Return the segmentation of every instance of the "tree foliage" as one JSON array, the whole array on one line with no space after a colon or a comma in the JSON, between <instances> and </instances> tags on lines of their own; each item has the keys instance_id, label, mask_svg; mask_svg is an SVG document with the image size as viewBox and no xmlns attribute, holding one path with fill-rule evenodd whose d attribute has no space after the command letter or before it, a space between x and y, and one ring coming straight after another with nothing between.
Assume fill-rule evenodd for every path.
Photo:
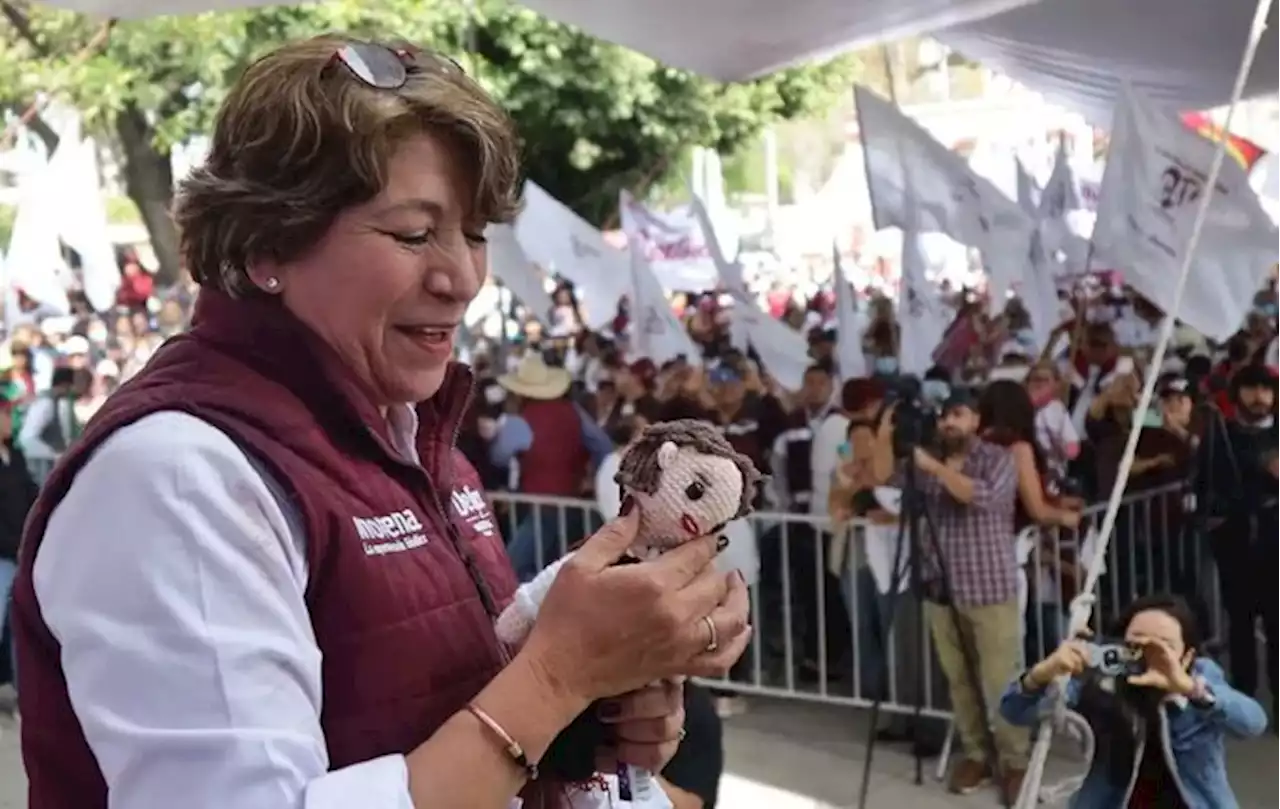
<instances>
[{"instance_id":1,"label":"tree foliage","mask_svg":"<svg viewBox=\"0 0 1280 809\"><path fill-rule=\"evenodd\" d=\"M708 81L546 19L507 0L480 0L470 20L465 5L454 0L330 0L324 3L120 22L94 56L76 63L75 56L93 36L100 22L23 0L0 0L7 24L0 26L0 107L17 111L42 93L53 93L77 105L90 128L114 138L120 150L128 193L137 205L168 275L176 271L176 238L166 214L171 198L170 149L209 131L214 113L232 81L252 61L284 41L337 30L363 37L405 39L456 55L475 49L461 60L512 113L525 143L528 176L593 222L610 220L622 188L636 189L676 169L674 158L688 144L707 145L729 154L753 140L770 122L819 110L848 88L857 65L848 59L784 72L754 82L726 85Z\"/></svg>"}]
</instances>

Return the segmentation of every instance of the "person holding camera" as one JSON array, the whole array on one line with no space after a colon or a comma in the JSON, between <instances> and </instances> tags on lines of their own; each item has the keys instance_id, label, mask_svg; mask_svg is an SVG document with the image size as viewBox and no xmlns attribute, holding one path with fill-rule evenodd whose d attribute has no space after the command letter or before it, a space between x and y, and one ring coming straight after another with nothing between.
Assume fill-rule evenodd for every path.
<instances>
[{"instance_id":1,"label":"person holding camera","mask_svg":"<svg viewBox=\"0 0 1280 809\"><path fill-rule=\"evenodd\" d=\"M1135 600L1116 622L1114 636L1123 638L1123 643L1095 645L1082 638L1068 640L1009 684L1000 704L1000 715L1015 725L1030 726L1041 720L1051 700L1046 688L1058 677L1067 677L1066 700L1091 725L1096 741L1094 757L1082 786L1071 802L1072 809L1237 809L1238 804L1227 778L1224 741L1226 736L1251 737L1264 733L1268 719L1260 703L1230 686L1218 664L1197 654L1202 639L1194 614L1182 599L1165 594Z\"/></svg>"},{"instance_id":2,"label":"person holding camera","mask_svg":"<svg viewBox=\"0 0 1280 809\"><path fill-rule=\"evenodd\" d=\"M1014 515L1018 489L1017 467L1010 451L979 437L980 418L976 400L968 390L956 389L943 404L937 426L939 456L922 446L913 446L902 463L895 460L895 427L900 420L928 418L924 413L887 411L877 428L874 462L875 480L904 482L906 463L915 464L917 485L936 535L920 542L919 577L925 602L925 619L933 638L936 657L948 681L953 714L965 756L953 768L948 788L959 795L976 791L995 774L983 750L988 728L985 706L993 702L1019 666L1022 622L1018 601L1018 567L1015 551ZM1017 795L1026 772L1028 735L997 719L993 732L1000 765L1000 788L1011 798ZM976 685L968 673L976 665Z\"/></svg>"}]
</instances>

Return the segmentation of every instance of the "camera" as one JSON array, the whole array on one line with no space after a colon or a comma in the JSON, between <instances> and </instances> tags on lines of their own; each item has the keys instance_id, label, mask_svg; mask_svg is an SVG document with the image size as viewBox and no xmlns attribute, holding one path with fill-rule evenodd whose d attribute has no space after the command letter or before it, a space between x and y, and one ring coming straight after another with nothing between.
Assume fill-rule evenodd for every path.
<instances>
[{"instance_id":1,"label":"camera","mask_svg":"<svg viewBox=\"0 0 1280 809\"><path fill-rule=\"evenodd\" d=\"M1144 672L1145 668L1142 650L1120 643L1091 644L1089 667L1104 677L1125 678Z\"/></svg>"},{"instance_id":2,"label":"camera","mask_svg":"<svg viewBox=\"0 0 1280 809\"><path fill-rule=\"evenodd\" d=\"M915 448L934 444L937 434L938 410L937 405L924 396L922 383L917 376L902 376L888 389L885 403L894 407L893 416L894 421L892 439L894 456L900 459L909 457Z\"/></svg>"}]
</instances>

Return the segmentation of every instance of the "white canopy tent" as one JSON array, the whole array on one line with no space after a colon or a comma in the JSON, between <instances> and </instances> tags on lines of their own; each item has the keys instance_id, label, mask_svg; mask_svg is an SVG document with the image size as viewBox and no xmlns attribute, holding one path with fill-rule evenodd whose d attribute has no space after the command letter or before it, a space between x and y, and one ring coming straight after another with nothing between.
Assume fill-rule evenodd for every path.
<instances>
[{"instance_id":1,"label":"white canopy tent","mask_svg":"<svg viewBox=\"0 0 1280 809\"><path fill-rule=\"evenodd\" d=\"M1100 126L1107 127L1119 80L1126 79L1147 96L1185 110L1210 108L1226 103L1253 9L1253 0L825 0L788 3L775 0L566 0L521 0L532 9L671 64L720 80L738 80L885 40L930 33L960 53L1000 71ZM51 4L101 17L131 18L260 5L264 0L51 0ZM1244 97L1277 92L1278 57L1274 7Z\"/></svg>"},{"instance_id":2,"label":"white canopy tent","mask_svg":"<svg viewBox=\"0 0 1280 809\"><path fill-rule=\"evenodd\" d=\"M1253 0L1041 0L1034 2L983 0L810 0L800 4L770 0L649 0L643 4L619 0L522 0L526 5L552 18L580 26L595 35L636 49L671 64L723 80L743 79L880 40L927 33L966 56L999 71L1106 128L1120 80L1126 79L1146 96L1184 110L1212 108L1227 103L1255 6ZM1274 8L1244 96L1249 97L1277 91L1277 40Z\"/></svg>"}]
</instances>

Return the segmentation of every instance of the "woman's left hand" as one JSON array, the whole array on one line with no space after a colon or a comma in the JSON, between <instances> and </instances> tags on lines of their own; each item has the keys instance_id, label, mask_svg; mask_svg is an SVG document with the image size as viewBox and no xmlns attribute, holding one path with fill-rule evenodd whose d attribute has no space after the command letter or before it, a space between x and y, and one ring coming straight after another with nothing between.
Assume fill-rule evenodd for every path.
<instances>
[{"instance_id":1,"label":"woman's left hand","mask_svg":"<svg viewBox=\"0 0 1280 809\"><path fill-rule=\"evenodd\" d=\"M1133 685L1151 687L1172 694L1186 696L1191 694L1195 688L1195 681L1169 645L1155 639L1149 639L1141 642L1146 670L1140 674L1129 677L1128 682Z\"/></svg>"},{"instance_id":2,"label":"woman's left hand","mask_svg":"<svg viewBox=\"0 0 1280 809\"><path fill-rule=\"evenodd\" d=\"M654 685L602 702L598 708L601 720L612 729L614 747L601 753L603 758L619 761L659 773L676 752L682 739L685 717L684 710L683 681L666 680Z\"/></svg>"}]
</instances>

